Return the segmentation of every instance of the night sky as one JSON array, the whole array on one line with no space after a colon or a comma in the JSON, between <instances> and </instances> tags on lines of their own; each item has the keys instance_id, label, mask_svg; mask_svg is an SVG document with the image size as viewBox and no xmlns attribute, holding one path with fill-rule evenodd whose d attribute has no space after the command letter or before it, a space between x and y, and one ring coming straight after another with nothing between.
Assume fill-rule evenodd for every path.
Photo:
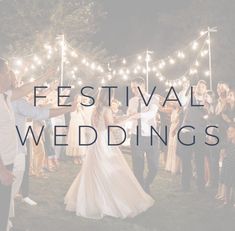
<instances>
[{"instance_id":1,"label":"night sky","mask_svg":"<svg viewBox=\"0 0 235 231\"><path fill-rule=\"evenodd\" d=\"M233 61L235 52L234 43L235 28L234 23L235 1L205 0L166 0L162 1L156 0L103 0L101 3L107 13L107 17L101 24L99 32L92 38L95 44L101 44L106 48L109 55L126 56L135 54L148 48L154 51L156 57L162 58L185 45L198 36L200 31L208 26L218 26L218 32L212 36L213 68L214 78L218 80L222 78L233 83Z\"/></svg>"}]
</instances>

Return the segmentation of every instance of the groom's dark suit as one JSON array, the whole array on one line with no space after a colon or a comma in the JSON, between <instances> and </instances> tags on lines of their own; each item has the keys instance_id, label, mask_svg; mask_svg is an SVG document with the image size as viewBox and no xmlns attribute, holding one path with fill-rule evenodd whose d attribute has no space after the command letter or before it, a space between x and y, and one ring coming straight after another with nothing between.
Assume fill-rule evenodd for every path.
<instances>
[{"instance_id":1,"label":"groom's dark suit","mask_svg":"<svg viewBox=\"0 0 235 231\"><path fill-rule=\"evenodd\" d=\"M150 131L152 125L157 130L156 123L156 114L158 109L157 102L157 98L154 96L148 106L144 105L143 99L136 97L131 98L129 104L128 113L129 115L137 113L140 113L141 115L140 119L133 121L131 132L131 146L132 158L133 170L136 177L143 188L148 192L149 190L149 186L153 181L157 173L158 168L158 164L159 154L157 147L157 140L155 134L154 136L152 145L151 146ZM148 170L146 178L144 176L145 154L146 155ZM139 128L139 142L137 146L137 135L136 130L137 125ZM149 94L144 95L146 102L149 98Z\"/></svg>"}]
</instances>

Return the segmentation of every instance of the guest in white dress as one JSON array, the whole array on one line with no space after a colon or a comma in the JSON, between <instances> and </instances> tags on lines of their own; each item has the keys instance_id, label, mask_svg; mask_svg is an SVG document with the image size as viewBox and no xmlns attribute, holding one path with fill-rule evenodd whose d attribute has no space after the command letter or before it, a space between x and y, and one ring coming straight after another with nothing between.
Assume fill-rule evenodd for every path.
<instances>
[{"instance_id":1,"label":"guest in white dress","mask_svg":"<svg viewBox=\"0 0 235 231\"><path fill-rule=\"evenodd\" d=\"M177 147L177 137L176 132L179 125L179 108L180 110L178 103L174 103L176 104L173 104L173 109L171 115L171 123L169 137L169 141L167 157L166 161L165 170L171 172L172 174L176 174L179 173L180 169L180 160L177 154L176 155Z\"/></svg>"},{"instance_id":2,"label":"guest in white dress","mask_svg":"<svg viewBox=\"0 0 235 231\"><path fill-rule=\"evenodd\" d=\"M82 160L85 156L86 152L86 146L80 146L79 143L79 135L82 142L85 142L86 138L86 135L83 131L80 135L78 131L78 126L87 125L86 122L86 116L84 113L83 107L81 104L82 97L81 96L77 96L77 104L78 102L77 110L71 113L71 117L69 126L68 139L67 141L68 145L66 149L66 152L67 156L70 156L74 158L74 163L77 164L82 164Z\"/></svg>"},{"instance_id":3,"label":"guest in white dress","mask_svg":"<svg viewBox=\"0 0 235 231\"><path fill-rule=\"evenodd\" d=\"M128 165L120 150L117 146L108 146L107 127L109 125L113 125L113 117L111 109L107 107L108 91L101 90L98 99L96 107L92 116L92 125L96 128L98 135L97 141L92 145L88 147L86 157L80 172L72 184L65 197L66 210L76 212L76 216L81 216L86 218L99 219L103 218L105 216L110 216L118 218L122 218L133 217L145 211L154 204L154 200L143 190Z\"/></svg>"}]
</instances>

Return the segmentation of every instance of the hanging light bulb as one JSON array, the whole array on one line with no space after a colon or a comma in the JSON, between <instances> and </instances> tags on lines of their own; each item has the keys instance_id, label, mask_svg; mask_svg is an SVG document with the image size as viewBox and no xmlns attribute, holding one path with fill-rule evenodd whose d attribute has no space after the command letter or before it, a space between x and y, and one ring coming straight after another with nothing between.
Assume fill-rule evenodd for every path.
<instances>
[{"instance_id":1,"label":"hanging light bulb","mask_svg":"<svg viewBox=\"0 0 235 231\"><path fill-rule=\"evenodd\" d=\"M207 39L206 42L208 44L210 44L211 40L210 42L210 39Z\"/></svg>"},{"instance_id":2,"label":"hanging light bulb","mask_svg":"<svg viewBox=\"0 0 235 231\"><path fill-rule=\"evenodd\" d=\"M126 59L123 59L122 62L124 64L126 64Z\"/></svg>"},{"instance_id":3,"label":"hanging light bulb","mask_svg":"<svg viewBox=\"0 0 235 231\"><path fill-rule=\"evenodd\" d=\"M170 58L169 61L170 64L175 64L175 60L172 58Z\"/></svg>"},{"instance_id":4,"label":"hanging light bulb","mask_svg":"<svg viewBox=\"0 0 235 231\"><path fill-rule=\"evenodd\" d=\"M210 71L208 70L204 72L205 76L209 76L210 75Z\"/></svg>"},{"instance_id":5,"label":"hanging light bulb","mask_svg":"<svg viewBox=\"0 0 235 231\"><path fill-rule=\"evenodd\" d=\"M81 79L79 79L77 83L78 83L78 84L80 87L83 83Z\"/></svg>"},{"instance_id":6,"label":"hanging light bulb","mask_svg":"<svg viewBox=\"0 0 235 231\"><path fill-rule=\"evenodd\" d=\"M198 47L198 42L194 41L196 42L193 42L192 47L193 50L196 50Z\"/></svg>"},{"instance_id":7,"label":"hanging light bulb","mask_svg":"<svg viewBox=\"0 0 235 231\"><path fill-rule=\"evenodd\" d=\"M141 59L142 61L142 56L140 54L138 57L139 62Z\"/></svg>"},{"instance_id":8,"label":"hanging light bulb","mask_svg":"<svg viewBox=\"0 0 235 231\"><path fill-rule=\"evenodd\" d=\"M78 57L78 56L75 51L72 51L70 54L71 56L75 58Z\"/></svg>"},{"instance_id":9,"label":"hanging light bulb","mask_svg":"<svg viewBox=\"0 0 235 231\"><path fill-rule=\"evenodd\" d=\"M120 75L123 75L124 73L123 69L120 69L119 72Z\"/></svg>"},{"instance_id":10,"label":"hanging light bulb","mask_svg":"<svg viewBox=\"0 0 235 231\"><path fill-rule=\"evenodd\" d=\"M126 74L130 74L130 72L128 68L126 71Z\"/></svg>"},{"instance_id":11,"label":"hanging light bulb","mask_svg":"<svg viewBox=\"0 0 235 231\"><path fill-rule=\"evenodd\" d=\"M19 67L23 65L23 61L21 59L17 59L19 60L16 60L16 65L19 66Z\"/></svg>"},{"instance_id":12,"label":"hanging light bulb","mask_svg":"<svg viewBox=\"0 0 235 231\"><path fill-rule=\"evenodd\" d=\"M208 50L204 50L202 51L201 52L201 57L204 57L206 54L207 56Z\"/></svg>"},{"instance_id":13,"label":"hanging light bulb","mask_svg":"<svg viewBox=\"0 0 235 231\"><path fill-rule=\"evenodd\" d=\"M91 64L91 68L93 71L96 67L96 64L94 63Z\"/></svg>"},{"instance_id":14,"label":"hanging light bulb","mask_svg":"<svg viewBox=\"0 0 235 231\"><path fill-rule=\"evenodd\" d=\"M123 76L123 80L127 80L128 78L128 77L125 73Z\"/></svg>"},{"instance_id":15,"label":"hanging light bulb","mask_svg":"<svg viewBox=\"0 0 235 231\"><path fill-rule=\"evenodd\" d=\"M201 31L200 34L202 36L206 34L206 32L205 31Z\"/></svg>"},{"instance_id":16,"label":"hanging light bulb","mask_svg":"<svg viewBox=\"0 0 235 231\"><path fill-rule=\"evenodd\" d=\"M185 54L183 52L179 51L177 55L178 57L182 59L185 58Z\"/></svg>"},{"instance_id":17,"label":"hanging light bulb","mask_svg":"<svg viewBox=\"0 0 235 231\"><path fill-rule=\"evenodd\" d=\"M183 76L182 79L182 81L186 82L187 80L186 76Z\"/></svg>"},{"instance_id":18,"label":"hanging light bulb","mask_svg":"<svg viewBox=\"0 0 235 231\"><path fill-rule=\"evenodd\" d=\"M28 81L33 82L36 80L33 78L34 77L30 78L30 80Z\"/></svg>"},{"instance_id":19,"label":"hanging light bulb","mask_svg":"<svg viewBox=\"0 0 235 231\"><path fill-rule=\"evenodd\" d=\"M152 69L153 72L157 71L157 68L154 66Z\"/></svg>"},{"instance_id":20,"label":"hanging light bulb","mask_svg":"<svg viewBox=\"0 0 235 231\"><path fill-rule=\"evenodd\" d=\"M33 64L29 67L33 70L35 69L35 66Z\"/></svg>"},{"instance_id":21,"label":"hanging light bulb","mask_svg":"<svg viewBox=\"0 0 235 231\"><path fill-rule=\"evenodd\" d=\"M200 65L198 61L196 59L195 64L195 66L199 66Z\"/></svg>"},{"instance_id":22,"label":"hanging light bulb","mask_svg":"<svg viewBox=\"0 0 235 231\"><path fill-rule=\"evenodd\" d=\"M82 60L83 65L84 64L86 64L86 59L84 57Z\"/></svg>"}]
</instances>

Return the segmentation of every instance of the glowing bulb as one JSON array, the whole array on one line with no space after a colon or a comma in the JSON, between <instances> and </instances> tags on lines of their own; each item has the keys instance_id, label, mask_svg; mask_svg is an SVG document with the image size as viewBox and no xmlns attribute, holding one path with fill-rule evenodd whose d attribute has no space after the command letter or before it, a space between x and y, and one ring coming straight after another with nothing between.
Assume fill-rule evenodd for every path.
<instances>
[{"instance_id":1,"label":"glowing bulb","mask_svg":"<svg viewBox=\"0 0 235 231\"><path fill-rule=\"evenodd\" d=\"M78 84L79 86L82 85L82 81L80 80L78 80Z\"/></svg>"},{"instance_id":2,"label":"glowing bulb","mask_svg":"<svg viewBox=\"0 0 235 231\"><path fill-rule=\"evenodd\" d=\"M154 72L158 69L155 67L153 67L152 70Z\"/></svg>"},{"instance_id":3,"label":"glowing bulb","mask_svg":"<svg viewBox=\"0 0 235 231\"><path fill-rule=\"evenodd\" d=\"M33 70L35 69L35 66L33 64L29 67Z\"/></svg>"},{"instance_id":4,"label":"glowing bulb","mask_svg":"<svg viewBox=\"0 0 235 231\"><path fill-rule=\"evenodd\" d=\"M78 56L75 51L73 51L70 53L72 57L78 57Z\"/></svg>"},{"instance_id":5,"label":"glowing bulb","mask_svg":"<svg viewBox=\"0 0 235 231\"><path fill-rule=\"evenodd\" d=\"M128 79L128 76L127 75L123 75L123 79L126 80Z\"/></svg>"},{"instance_id":6,"label":"glowing bulb","mask_svg":"<svg viewBox=\"0 0 235 231\"><path fill-rule=\"evenodd\" d=\"M75 66L73 69L76 73L78 71L78 67Z\"/></svg>"},{"instance_id":7,"label":"glowing bulb","mask_svg":"<svg viewBox=\"0 0 235 231\"><path fill-rule=\"evenodd\" d=\"M206 32L205 31L201 31L200 34L201 36L205 35Z\"/></svg>"},{"instance_id":8,"label":"glowing bulb","mask_svg":"<svg viewBox=\"0 0 235 231\"><path fill-rule=\"evenodd\" d=\"M37 61L37 65L42 65L42 62L39 58Z\"/></svg>"},{"instance_id":9,"label":"glowing bulb","mask_svg":"<svg viewBox=\"0 0 235 231\"><path fill-rule=\"evenodd\" d=\"M206 41L207 44L210 44L211 41L208 39Z\"/></svg>"},{"instance_id":10,"label":"glowing bulb","mask_svg":"<svg viewBox=\"0 0 235 231\"><path fill-rule=\"evenodd\" d=\"M96 67L95 63L92 63L91 65L91 69L94 70Z\"/></svg>"},{"instance_id":11,"label":"glowing bulb","mask_svg":"<svg viewBox=\"0 0 235 231\"><path fill-rule=\"evenodd\" d=\"M196 50L198 48L198 44L195 40L195 42L193 42L192 47L193 50Z\"/></svg>"},{"instance_id":12,"label":"glowing bulb","mask_svg":"<svg viewBox=\"0 0 235 231\"><path fill-rule=\"evenodd\" d=\"M164 80L163 76L160 76L159 79L161 82Z\"/></svg>"},{"instance_id":13,"label":"glowing bulb","mask_svg":"<svg viewBox=\"0 0 235 231\"><path fill-rule=\"evenodd\" d=\"M195 64L197 66L199 66L200 65L198 61L196 59Z\"/></svg>"},{"instance_id":14,"label":"glowing bulb","mask_svg":"<svg viewBox=\"0 0 235 231\"><path fill-rule=\"evenodd\" d=\"M17 70L12 71L17 75L21 73L19 72L21 71Z\"/></svg>"},{"instance_id":15,"label":"glowing bulb","mask_svg":"<svg viewBox=\"0 0 235 231\"><path fill-rule=\"evenodd\" d=\"M39 59L38 56L35 55L33 59L36 63Z\"/></svg>"},{"instance_id":16,"label":"glowing bulb","mask_svg":"<svg viewBox=\"0 0 235 231\"><path fill-rule=\"evenodd\" d=\"M140 54L138 57L139 62L141 59L142 61L142 56Z\"/></svg>"},{"instance_id":17,"label":"glowing bulb","mask_svg":"<svg viewBox=\"0 0 235 231\"><path fill-rule=\"evenodd\" d=\"M205 76L209 76L210 75L210 71L208 70L204 72Z\"/></svg>"},{"instance_id":18,"label":"glowing bulb","mask_svg":"<svg viewBox=\"0 0 235 231\"><path fill-rule=\"evenodd\" d=\"M20 59L16 61L16 65L18 66L22 66L23 63L21 59Z\"/></svg>"},{"instance_id":19,"label":"glowing bulb","mask_svg":"<svg viewBox=\"0 0 235 231\"><path fill-rule=\"evenodd\" d=\"M86 64L86 59L84 59L86 58L82 59L82 63L85 64Z\"/></svg>"},{"instance_id":20,"label":"glowing bulb","mask_svg":"<svg viewBox=\"0 0 235 231\"><path fill-rule=\"evenodd\" d=\"M122 63L125 64L126 64L126 59L123 59Z\"/></svg>"},{"instance_id":21,"label":"glowing bulb","mask_svg":"<svg viewBox=\"0 0 235 231\"><path fill-rule=\"evenodd\" d=\"M198 71L195 69L190 69L189 74L192 75L196 74Z\"/></svg>"},{"instance_id":22,"label":"glowing bulb","mask_svg":"<svg viewBox=\"0 0 235 231\"><path fill-rule=\"evenodd\" d=\"M120 75L124 74L124 71L121 69L120 68L119 73Z\"/></svg>"},{"instance_id":23,"label":"glowing bulb","mask_svg":"<svg viewBox=\"0 0 235 231\"><path fill-rule=\"evenodd\" d=\"M178 57L182 59L185 58L185 54L183 52L179 51L177 55Z\"/></svg>"},{"instance_id":24,"label":"glowing bulb","mask_svg":"<svg viewBox=\"0 0 235 231\"><path fill-rule=\"evenodd\" d=\"M171 64L175 64L175 60L171 58L170 57L169 63Z\"/></svg>"},{"instance_id":25,"label":"glowing bulb","mask_svg":"<svg viewBox=\"0 0 235 231\"><path fill-rule=\"evenodd\" d=\"M202 51L201 52L201 57L204 57L206 54L207 56L208 50L204 50Z\"/></svg>"},{"instance_id":26,"label":"glowing bulb","mask_svg":"<svg viewBox=\"0 0 235 231\"><path fill-rule=\"evenodd\" d=\"M130 74L130 72L128 68L126 71L126 74Z\"/></svg>"},{"instance_id":27,"label":"glowing bulb","mask_svg":"<svg viewBox=\"0 0 235 231\"><path fill-rule=\"evenodd\" d=\"M180 80L178 80L178 85L181 86L182 85L182 81Z\"/></svg>"},{"instance_id":28,"label":"glowing bulb","mask_svg":"<svg viewBox=\"0 0 235 231\"><path fill-rule=\"evenodd\" d=\"M187 81L187 80L186 76L183 76L182 79L182 81L185 81L183 82Z\"/></svg>"},{"instance_id":29,"label":"glowing bulb","mask_svg":"<svg viewBox=\"0 0 235 231\"><path fill-rule=\"evenodd\" d=\"M36 80L33 78L34 77L30 78L30 80L28 81L33 82Z\"/></svg>"},{"instance_id":30,"label":"glowing bulb","mask_svg":"<svg viewBox=\"0 0 235 231\"><path fill-rule=\"evenodd\" d=\"M101 84L104 84L105 83L105 79L102 79L101 82Z\"/></svg>"}]
</instances>

